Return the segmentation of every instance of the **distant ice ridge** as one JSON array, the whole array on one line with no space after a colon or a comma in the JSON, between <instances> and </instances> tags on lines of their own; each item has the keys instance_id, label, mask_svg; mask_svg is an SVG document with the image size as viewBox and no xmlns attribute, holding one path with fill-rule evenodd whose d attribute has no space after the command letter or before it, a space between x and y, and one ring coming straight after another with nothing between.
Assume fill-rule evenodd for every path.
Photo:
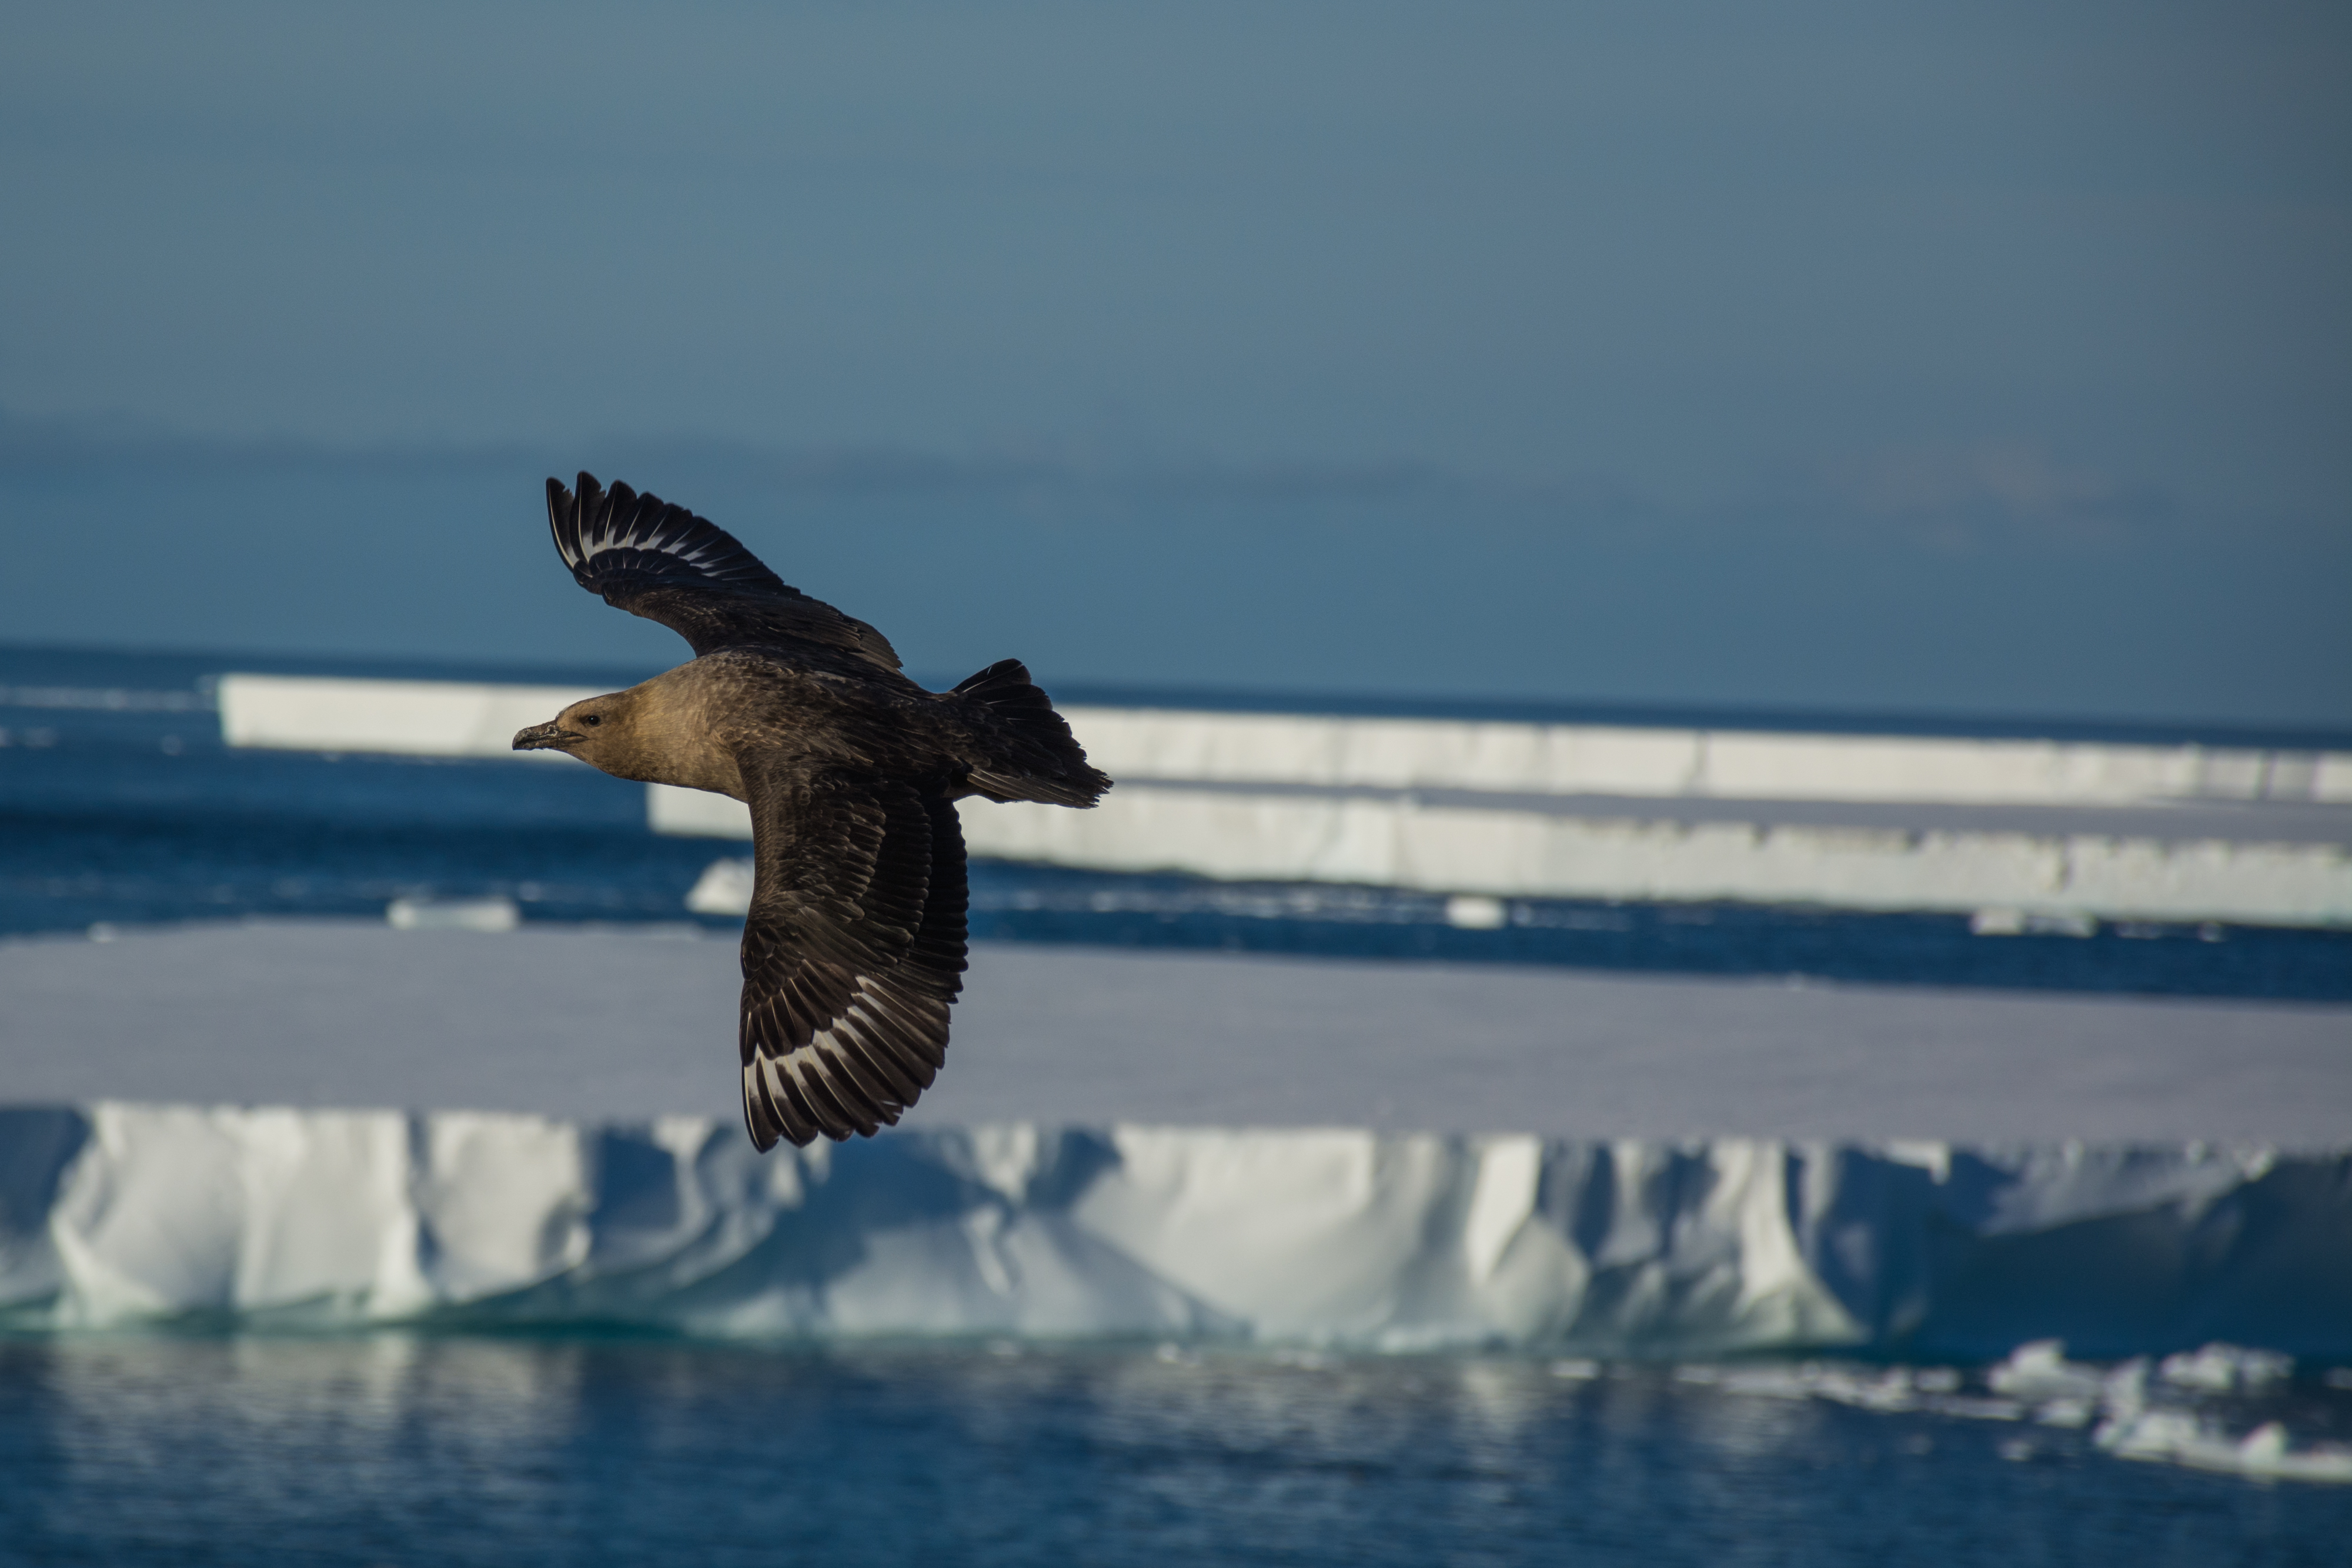
<instances>
[{"instance_id":1,"label":"distant ice ridge","mask_svg":"<svg viewBox=\"0 0 2352 1568\"><path fill-rule=\"evenodd\" d=\"M931 1131L759 1158L736 1127L688 1117L604 1127L514 1114L99 1105L0 1110L0 1320L22 1327L108 1325L178 1317L294 1325L427 1321L627 1324L725 1336L1136 1336L1407 1350L1481 1344L1651 1357L1832 1346L1883 1354L1990 1356L2043 1336L2116 1356L2228 1340L2302 1354L2352 1356L2352 1155L2219 1147L1958 1149L1937 1144L1811 1145L1755 1140L1591 1143L1320 1130L1045 1129L1026 1124Z\"/></svg>"},{"instance_id":2,"label":"distant ice ridge","mask_svg":"<svg viewBox=\"0 0 2352 1568\"><path fill-rule=\"evenodd\" d=\"M1337 796L1272 796L1124 784L1094 810L966 801L961 824L971 853L1020 862L1138 873L1184 873L1224 880L1357 884L1500 897L1815 904L1856 910L2004 912L2012 916L2352 926L2352 853L2338 844L2185 841L2072 834L1643 821ZM749 810L727 796L649 785L649 821L663 833L749 839ZM703 914L742 914L750 897L732 872L716 872L691 905Z\"/></svg>"}]
</instances>

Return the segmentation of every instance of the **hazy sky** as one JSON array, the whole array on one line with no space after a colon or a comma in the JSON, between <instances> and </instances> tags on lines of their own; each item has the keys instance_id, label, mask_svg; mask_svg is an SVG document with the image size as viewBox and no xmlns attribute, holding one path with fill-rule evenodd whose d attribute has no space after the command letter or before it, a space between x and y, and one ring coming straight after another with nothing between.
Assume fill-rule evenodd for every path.
<instances>
[{"instance_id":1,"label":"hazy sky","mask_svg":"<svg viewBox=\"0 0 2352 1568\"><path fill-rule=\"evenodd\" d=\"M919 668L949 676L1010 652L1072 679L2345 724L2352 715L2352 12L2339 6L1217 5L133 6L12 5L0 81L0 639L649 661L667 650L569 588L538 533L538 476L597 464L719 517L801 586L883 624Z\"/></svg>"}]
</instances>

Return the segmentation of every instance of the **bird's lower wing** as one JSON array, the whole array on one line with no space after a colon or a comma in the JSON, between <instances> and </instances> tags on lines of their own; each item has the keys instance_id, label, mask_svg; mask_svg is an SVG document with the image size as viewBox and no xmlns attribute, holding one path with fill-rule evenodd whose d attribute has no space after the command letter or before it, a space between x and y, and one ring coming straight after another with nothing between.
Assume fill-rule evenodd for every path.
<instances>
[{"instance_id":1,"label":"bird's lower wing","mask_svg":"<svg viewBox=\"0 0 2352 1568\"><path fill-rule=\"evenodd\" d=\"M950 1004L960 991L966 947L965 855L954 807L902 784L850 772L793 774L745 768L755 830L755 887L742 946L741 1062L747 1128L762 1151L782 1138L804 1146L820 1134L839 1140L893 1124L932 1082L945 1057Z\"/></svg>"}]
</instances>

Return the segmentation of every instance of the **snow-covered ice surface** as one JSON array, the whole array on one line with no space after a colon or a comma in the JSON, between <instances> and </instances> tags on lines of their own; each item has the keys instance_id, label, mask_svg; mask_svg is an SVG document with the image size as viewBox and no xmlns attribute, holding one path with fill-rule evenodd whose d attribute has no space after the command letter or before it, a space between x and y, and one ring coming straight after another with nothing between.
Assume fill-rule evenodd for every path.
<instances>
[{"instance_id":1,"label":"snow-covered ice surface","mask_svg":"<svg viewBox=\"0 0 2352 1568\"><path fill-rule=\"evenodd\" d=\"M2306 1149L2352 1145L2352 1006L1631 976L1537 967L1402 963L987 944L976 947L946 1072L907 1120L909 1130L985 1123L1359 1127L1398 1132L1519 1132L1573 1138L1931 1138L1967 1144L2232 1142ZM0 942L0 1103L139 1102L501 1110L602 1122L685 1113L729 1122L738 1115L733 1012L740 980L732 936L681 928L533 926L505 934L391 930L378 921L125 927L110 942L56 936Z\"/></svg>"}]
</instances>

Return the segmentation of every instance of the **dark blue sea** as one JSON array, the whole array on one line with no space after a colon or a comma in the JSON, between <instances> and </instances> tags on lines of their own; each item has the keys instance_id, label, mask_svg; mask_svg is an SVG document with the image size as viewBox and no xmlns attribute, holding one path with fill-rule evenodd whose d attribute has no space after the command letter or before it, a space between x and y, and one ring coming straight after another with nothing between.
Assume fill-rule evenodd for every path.
<instances>
[{"instance_id":1,"label":"dark blue sea","mask_svg":"<svg viewBox=\"0 0 2352 1568\"><path fill-rule=\"evenodd\" d=\"M2079 1431L1739 1393L1657 1366L1559 1372L1542 1360L1480 1357L1312 1357L1002 1345L813 1350L641 1341L376 1335L327 1338L95 1337L0 1344L0 1563L293 1565L751 1563L1139 1564L2000 1564L2206 1568L2340 1564L2352 1534L2352 1488L2257 1481L2112 1458ZM2342 1431L2352 1396L2290 1388L2271 1402L2304 1432Z\"/></svg>"},{"instance_id":2,"label":"dark blue sea","mask_svg":"<svg viewBox=\"0 0 2352 1568\"><path fill-rule=\"evenodd\" d=\"M2085 1428L1760 1394L1658 1364L1574 1369L1525 1357L1276 1355L1147 1346L726 1344L595 1336L185 1333L38 1335L0 1340L0 1564L1253 1563L2331 1564L2352 1561L2352 1487L2263 1480L2116 1458ZM651 834L640 789L579 768L236 751L222 747L206 683L224 669L627 683L646 672L482 668L0 649L0 936L257 916L376 915L396 897L509 896L531 922L677 922L703 869L741 846ZM2227 925L1979 938L1961 917L1525 900L1501 930L1455 929L1437 898L1374 889L1247 886L981 862L973 870L975 934L998 939L1562 965L1621 970L1793 974L1878 982L2303 999L2352 998L2352 936ZM2306 1368L2230 1414L2233 1432L2281 1419L2303 1444L2352 1441L2352 1390Z\"/></svg>"}]
</instances>

